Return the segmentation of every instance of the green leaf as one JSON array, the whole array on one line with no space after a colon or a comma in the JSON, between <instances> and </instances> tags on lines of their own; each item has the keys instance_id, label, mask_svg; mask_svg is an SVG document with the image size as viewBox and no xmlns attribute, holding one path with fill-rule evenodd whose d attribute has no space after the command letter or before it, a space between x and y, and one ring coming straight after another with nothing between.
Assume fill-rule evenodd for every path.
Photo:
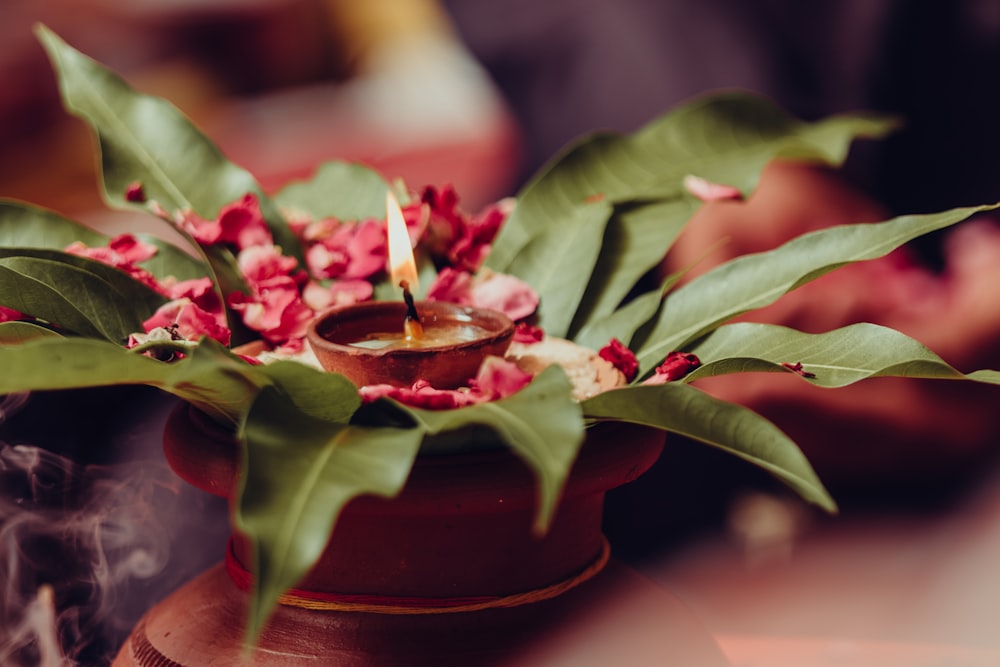
<instances>
[{"instance_id":1,"label":"green leaf","mask_svg":"<svg viewBox=\"0 0 1000 667\"><path fill-rule=\"evenodd\" d=\"M539 294L540 304L537 316L539 325L550 335L558 337L566 336L576 308L588 285L587 277L591 274L600 253L605 228L611 215L611 208L606 202L595 202L582 207L571 208L563 219L562 226L550 229L534 237L508 266L507 271L526 280Z\"/></svg>"},{"instance_id":2,"label":"green leaf","mask_svg":"<svg viewBox=\"0 0 1000 667\"><path fill-rule=\"evenodd\" d=\"M895 330L870 323L861 323L818 334L810 334L777 325L750 323L735 323L718 328L690 349L703 362L700 367L684 378L686 383L708 376L748 372L787 372L782 363L802 363L804 371L816 375L807 379L810 383L825 387L840 387L871 377L885 376L948 379L970 379L990 383L1000 383L1000 373L993 371L977 371L965 376L919 342Z\"/></svg>"},{"instance_id":3,"label":"green leaf","mask_svg":"<svg viewBox=\"0 0 1000 667\"><path fill-rule=\"evenodd\" d=\"M141 317L114 287L97 274L65 262L22 256L0 257L0 304L31 316L50 322L65 330L87 336L104 338L110 341L124 342L131 333L143 330Z\"/></svg>"},{"instance_id":4,"label":"green leaf","mask_svg":"<svg viewBox=\"0 0 1000 667\"><path fill-rule=\"evenodd\" d=\"M127 312L131 310L141 320L145 320L166 302L166 298L151 288L120 270L96 260L52 250L27 248L8 248L0 247L0 259L19 257L46 260L75 267L99 278L112 287L122 298L121 308Z\"/></svg>"},{"instance_id":5,"label":"green leaf","mask_svg":"<svg viewBox=\"0 0 1000 667\"><path fill-rule=\"evenodd\" d=\"M671 196L678 192L685 175L692 174L716 183L731 185L747 195L756 187L762 168L777 157L818 162L834 166L843 164L853 140L861 138L880 138L896 130L900 124L898 119L879 114L859 113L832 116L810 123L794 118L767 98L742 92L731 92L701 97L654 121L634 135L634 141L638 146L655 147L656 155L638 157L632 175L639 191L650 197Z\"/></svg>"},{"instance_id":6,"label":"green leaf","mask_svg":"<svg viewBox=\"0 0 1000 667\"><path fill-rule=\"evenodd\" d=\"M100 340L50 336L15 345L0 345L0 394L30 391L70 389L118 385L145 385L159 388L184 400L221 421L234 424L240 420L258 391L269 382L253 367L236 358L217 342L207 339L192 349L185 359L168 364L128 351L116 344Z\"/></svg>"},{"instance_id":7,"label":"green leaf","mask_svg":"<svg viewBox=\"0 0 1000 667\"><path fill-rule=\"evenodd\" d=\"M532 238L562 224L563 216L572 215L571 207L583 205L589 199L600 196L616 204L633 200L676 199L686 197L682 179L689 174L736 187L746 194L755 187L761 170L768 161L780 156L819 161L834 165L842 163L853 138L882 136L893 129L896 121L882 117L858 115L833 117L814 123L799 122L765 98L746 93L735 92L696 99L659 118L631 136L601 133L582 140L552 161L520 194L518 204L494 243L487 266L504 272Z\"/></svg>"},{"instance_id":8,"label":"green leaf","mask_svg":"<svg viewBox=\"0 0 1000 667\"><path fill-rule=\"evenodd\" d=\"M431 435L478 425L487 426L516 454L525 461L539 481L539 508L534 527L539 534L547 529L554 514L561 492L584 437L579 404L572 398L570 382L560 367L553 365L543 370L526 388L507 398L454 410L432 411L400 406L401 410L409 414Z\"/></svg>"},{"instance_id":9,"label":"green leaf","mask_svg":"<svg viewBox=\"0 0 1000 667\"><path fill-rule=\"evenodd\" d=\"M386 218L386 193L389 186L378 172L359 164L335 161L321 165L311 180L290 183L275 195L276 204L287 210L304 213L317 220L332 217L345 221L362 220L370 218L382 219Z\"/></svg>"},{"instance_id":10,"label":"green leaf","mask_svg":"<svg viewBox=\"0 0 1000 667\"><path fill-rule=\"evenodd\" d=\"M52 211L14 200L0 199L0 247L17 247L62 250L77 240L90 247L105 247L111 238L84 225L66 218ZM157 254L140 265L161 279L171 276L184 280L200 277L208 274L205 266L187 253L162 239L141 234L136 237L159 248Z\"/></svg>"},{"instance_id":11,"label":"green leaf","mask_svg":"<svg viewBox=\"0 0 1000 667\"><path fill-rule=\"evenodd\" d=\"M281 594L296 584L318 560L328 542L340 512L350 499L365 494L394 497L403 487L416 457L423 434L421 429L370 428L319 419L299 410L287 394L273 387L262 391L250 410L243 431L246 441L245 456L235 517L237 527L255 542L255 586L249 609L248 638L254 643Z\"/></svg>"},{"instance_id":12,"label":"green leaf","mask_svg":"<svg viewBox=\"0 0 1000 667\"><path fill-rule=\"evenodd\" d=\"M8 321L0 323L0 346L18 344L33 340L40 338L51 337L59 337L58 333L48 328L30 322L22 321Z\"/></svg>"},{"instance_id":13,"label":"green leaf","mask_svg":"<svg viewBox=\"0 0 1000 667\"><path fill-rule=\"evenodd\" d=\"M638 296L625 305L609 315L599 320L593 321L578 333L573 339L577 344L597 350L607 344L612 338L616 338L628 346L631 338L637 330L648 322L657 312L662 302L663 290L654 290Z\"/></svg>"},{"instance_id":14,"label":"green leaf","mask_svg":"<svg viewBox=\"0 0 1000 667\"><path fill-rule=\"evenodd\" d=\"M144 234L140 234L136 237L146 243L150 243L158 248L157 253L152 257L139 265L161 280L170 277L175 278L179 281L194 279L212 275L209 268L201 261L191 254L174 245L159 238ZM188 245L193 249L198 248L192 241Z\"/></svg>"},{"instance_id":15,"label":"green leaf","mask_svg":"<svg viewBox=\"0 0 1000 667\"><path fill-rule=\"evenodd\" d=\"M585 419L621 421L651 426L689 437L728 452L765 470L786 484L806 500L831 511L837 510L835 503L796 444L770 422L747 408L714 398L695 388L678 382L652 386L637 385L605 392L584 401L582 407Z\"/></svg>"},{"instance_id":16,"label":"green leaf","mask_svg":"<svg viewBox=\"0 0 1000 667\"><path fill-rule=\"evenodd\" d=\"M803 235L771 251L739 257L698 277L674 291L666 298L657 319L644 340L636 342L641 374L649 370L668 353L688 345L722 323L742 313L771 304L787 292L848 263L880 257L918 236L962 221L976 213L992 209L998 205L961 208L934 214L902 216L882 223L843 225L824 229Z\"/></svg>"},{"instance_id":17,"label":"green leaf","mask_svg":"<svg viewBox=\"0 0 1000 667\"><path fill-rule=\"evenodd\" d=\"M661 262L665 253L697 207L690 198L626 206L617 211L609 223L593 274L577 310L568 337L587 346L579 335L611 317L643 277ZM626 341L636 329L653 315L655 308L642 322L637 321L630 329L618 331L615 335Z\"/></svg>"},{"instance_id":18,"label":"green leaf","mask_svg":"<svg viewBox=\"0 0 1000 667\"><path fill-rule=\"evenodd\" d=\"M214 143L205 136L175 107L161 98L138 93L116 74L71 47L44 26L38 26L36 31L58 74L61 94L67 109L89 123L95 132L101 149L101 179L105 196L110 205L129 207L125 194L131 183L140 182L147 197L158 202L169 211L190 210L207 219L213 219L222 207L250 193L256 194L276 244L304 264L298 242L274 205L247 171L229 162Z\"/></svg>"},{"instance_id":19,"label":"green leaf","mask_svg":"<svg viewBox=\"0 0 1000 667\"><path fill-rule=\"evenodd\" d=\"M299 362L280 360L268 364L260 368L261 373L284 390L297 409L308 415L325 421L347 423L361 405L361 399L356 386L343 375L322 371Z\"/></svg>"},{"instance_id":20,"label":"green leaf","mask_svg":"<svg viewBox=\"0 0 1000 667\"><path fill-rule=\"evenodd\" d=\"M0 199L0 247L29 247L61 250L79 240L90 247L107 245L108 237L86 226L66 218L50 210L15 200Z\"/></svg>"}]
</instances>

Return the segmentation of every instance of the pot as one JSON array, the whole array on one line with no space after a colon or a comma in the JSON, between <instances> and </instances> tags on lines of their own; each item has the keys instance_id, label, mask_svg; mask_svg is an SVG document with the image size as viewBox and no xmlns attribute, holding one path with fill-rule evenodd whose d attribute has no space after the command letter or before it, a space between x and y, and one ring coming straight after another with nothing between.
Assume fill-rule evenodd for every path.
<instances>
[{"instance_id":1,"label":"pot","mask_svg":"<svg viewBox=\"0 0 1000 667\"><path fill-rule=\"evenodd\" d=\"M249 665L438 665L549 664L544 656L578 649L609 630L607 612L616 618L638 603L646 626L655 621L656 629L645 637L658 643L673 636L670 657L694 646L700 665L725 664L713 641L674 598L634 572L609 559L601 528L603 497L608 490L635 479L652 465L663 448L663 433L634 425L607 424L591 429L574 466L549 532L539 538L531 529L537 505L537 489L529 469L505 449L458 455L419 456L403 491L395 498L360 497L347 504L322 557L297 588L303 595L279 605L263 631ZM148 611L121 648L113 666L180 667L246 665L249 653L243 635L247 601L245 567L250 543L234 534L226 563L212 568ZM180 477L202 490L232 499L238 470L238 444L227 432L185 404L168 418L164 440L167 460ZM334 594L364 600L391 600L390 607L408 610L398 614L306 608L296 601L313 596L325 599ZM515 606L494 606L494 600L526 601ZM613 637L637 626L630 620Z\"/></svg>"}]
</instances>

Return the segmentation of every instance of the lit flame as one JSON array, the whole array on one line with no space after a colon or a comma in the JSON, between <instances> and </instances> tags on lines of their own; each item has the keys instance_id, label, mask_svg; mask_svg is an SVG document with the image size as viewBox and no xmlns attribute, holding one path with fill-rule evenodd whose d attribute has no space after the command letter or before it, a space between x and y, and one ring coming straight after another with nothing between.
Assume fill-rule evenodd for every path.
<instances>
[{"instance_id":1,"label":"lit flame","mask_svg":"<svg viewBox=\"0 0 1000 667\"><path fill-rule=\"evenodd\" d=\"M391 191L387 191L386 196L388 247L388 255L391 279L394 285L400 285L401 281L406 281L410 290L418 291L418 275L409 236L401 209L395 197Z\"/></svg>"}]
</instances>

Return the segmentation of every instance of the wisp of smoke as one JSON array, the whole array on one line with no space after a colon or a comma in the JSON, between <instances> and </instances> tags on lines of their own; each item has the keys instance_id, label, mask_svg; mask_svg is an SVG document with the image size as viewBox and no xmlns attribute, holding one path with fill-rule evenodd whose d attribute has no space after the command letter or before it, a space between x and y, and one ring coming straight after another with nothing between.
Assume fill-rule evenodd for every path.
<instances>
[{"instance_id":1,"label":"wisp of smoke","mask_svg":"<svg viewBox=\"0 0 1000 667\"><path fill-rule=\"evenodd\" d=\"M0 665L58 667L106 665L145 607L179 582L149 583L165 573L171 541L181 527L177 514L192 515L180 510L182 484L162 461L84 466L37 446L0 442ZM13 395L0 398L0 423L24 405L25 395Z\"/></svg>"}]
</instances>

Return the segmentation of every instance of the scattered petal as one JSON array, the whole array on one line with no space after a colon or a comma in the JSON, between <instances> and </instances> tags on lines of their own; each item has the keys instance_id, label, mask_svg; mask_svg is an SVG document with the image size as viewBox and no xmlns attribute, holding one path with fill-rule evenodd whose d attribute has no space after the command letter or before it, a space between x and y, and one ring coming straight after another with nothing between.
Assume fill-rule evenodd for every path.
<instances>
[{"instance_id":1,"label":"scattered petal","mask_svg":"<svg viewBox=\"0 0 1000 667\"><path fill-rule=\"evenodd\" d=\"M543 329L537 326L531 325L525 322L518 322L515 327L513 341L515 342L529 345L540 342L544 339L545 335Z\"/></svg>"},{"instance_id":2,"label":"scattered petal","mask_svg":"<svg viewBox=\"0 0 1000 667\"><path fill-rule=\"evenodd\" d=\"M24 319L24 315L18 311L2 306L0 306L0 322L16 321Z\"/></svg>"},{"instance_id":3,"label":"scattered petal","mask_svg":"<svg viewBox=\"0 0 1000 667\"><path fill-rule=\"evenodd\" d=\"M142 183L138 181L130 183L126 188L125 193L125 201L132 203L144 203L146 199Z\"/></svg>"},{"instance_id":4,"label":"scattered petal","mask_svg":"<svg viewBox=\"0 0 1000 667\"><path fill-rule=\"evenodd\" d=\"M471 387L479 402L497 400L515 394L531 382L533 375L523 370L514 362L505 360L499 357L491 356L485 359L478 372L476 377L471 383Z\"/></svg>"},{"instance_id":5,"label":"scattered petal","mask_svg":"<svg viewBox=\"0 0 1000 667\"><path fill-rule=\"evenodd\" d=\"M513 276L484 269L474 276L466 272L446 267L439 273L437 278L428 291L427 299L433 301L445 301L503 312L514 321L526 318L533 314L538 307L539 299L538 294L528 284Z\"/></svg>"},{"instance_id":6,"label":"scattered petal","mask_svg":"<svg viewBox=\"0 0 1000 667\"><path fill-rule=\"evenodd\" d=\"M154 315L143 323L144 329L149 332L157 328L163 328L172 330L181 338L185 340L197 340L203 336L208 336L228 346L230 339L230 330L219 323L216 315L202 309L189 299L183 298L171 301L159 308Z\"/></svg>"},{"instance_id":7,"label":"scattered petal","mask_svg":"<svg viewBox=\"0 0 1000 667\"><path fill-rule=\"evenodd\" d=\"M614 365L625 377L629 383L637 376L639 365L636 356L631 350L616 338L612 338L610 342L598 352L599 356Z\"/></svg>"},{"instance_id":8,"label":"scattered petal","mask_svg":"<svg viewBox=\"0 0 1000 667\"><path fill-rule=\"evenodd\" d=\"M370 300L374 293L374 287L370 282L358 279L350 280L337 280L326 286L311 280L304 288L302 294L303 302L316 313L330 308L346 306Z\"/></svg>"},{"instance_id":9,"label":"scattered petal","mask_svg":"<svg viewBox=\"0 0 1000 667\"><path fill-rule=\"evenodd\" d=\"M814 373L804 370L803 364L801 362L791 363L782 361L781 366L794 373L806 378L814 378L816 377Z\"/></svg>"},{"instance_id":10,"label":"scattered petal","mask_svg":"<svg viewBox=\"0 0 1000 667\"><path fill-rule=\"evenodd\" d=\"M668 354L663 361L655 370L654 374L641 383L647 385L657 385L680 379L702 364L696 355L689 353L675 351Z\"/></svg>"}]
</instances>

